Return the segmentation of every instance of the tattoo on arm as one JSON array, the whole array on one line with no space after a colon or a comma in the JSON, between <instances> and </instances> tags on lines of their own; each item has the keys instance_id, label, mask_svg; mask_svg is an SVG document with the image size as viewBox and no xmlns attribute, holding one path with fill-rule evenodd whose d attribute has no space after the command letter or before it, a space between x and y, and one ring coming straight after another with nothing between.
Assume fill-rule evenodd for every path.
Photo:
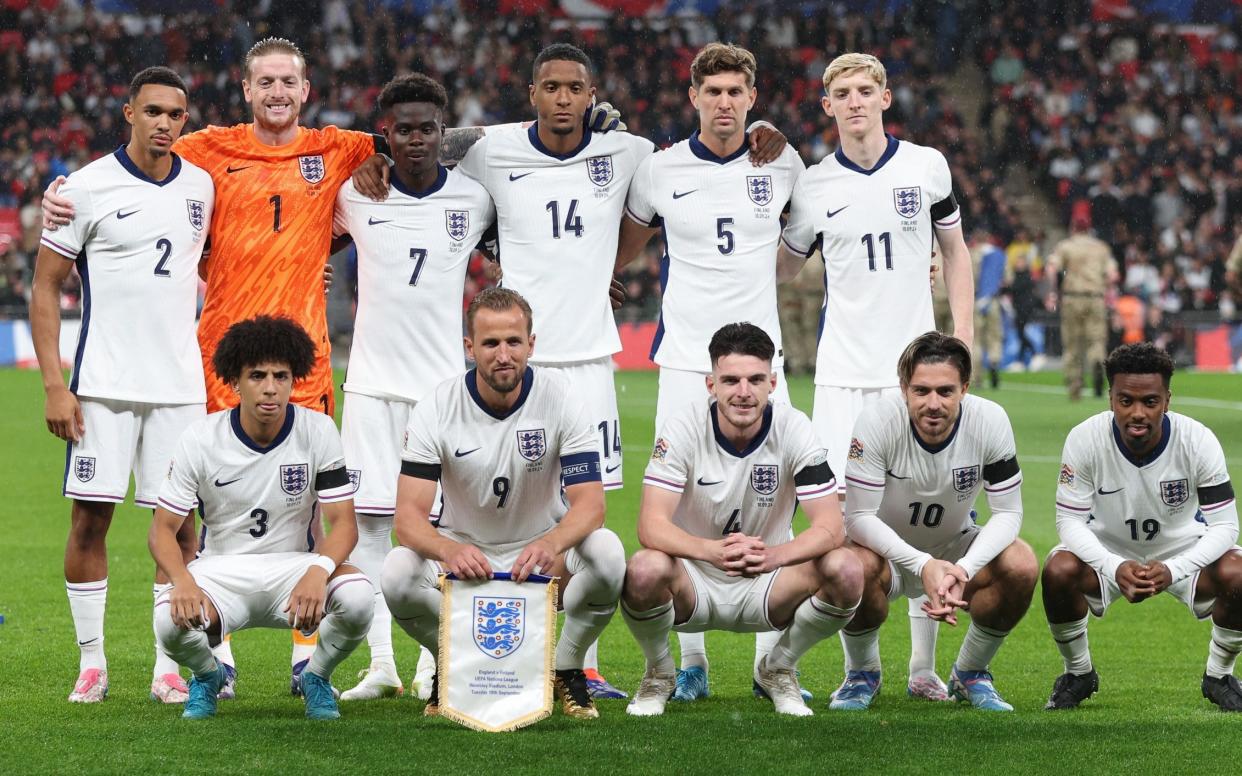
<instances>
[{"instance_id":1,"label":"tattoo on arm","mask_svg":"<svg viewBox=\"0 0 1242 776\"><path fill-rule=\"evenodd\" d=\"M445 131L441 148L439 161L445 165L453 165L460 161L472 145L484 136L484 127L466 127L464 128L450 128Z\"/></svg>"}]
</instances>

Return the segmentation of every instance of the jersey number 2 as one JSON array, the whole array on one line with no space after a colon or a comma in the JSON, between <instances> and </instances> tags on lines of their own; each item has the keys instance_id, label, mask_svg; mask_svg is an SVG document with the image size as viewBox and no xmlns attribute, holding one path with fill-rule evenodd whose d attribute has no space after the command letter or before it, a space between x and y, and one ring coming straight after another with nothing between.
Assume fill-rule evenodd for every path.
<instances>
[{"instance_id":1,"label":"jersey number 2","mask_svg":"<svg viewBox=\"0 0 1242 776\"><path fill-rule=\"evenodd\" d=\"M157 241L156 246L157 251L163 251L154 271L154 275L160 277L167 277L171 276L171 271L164 266L169 258L171 253L172 247L171 241L165 238L162 238Z\"/></svg>"}]
</instances>

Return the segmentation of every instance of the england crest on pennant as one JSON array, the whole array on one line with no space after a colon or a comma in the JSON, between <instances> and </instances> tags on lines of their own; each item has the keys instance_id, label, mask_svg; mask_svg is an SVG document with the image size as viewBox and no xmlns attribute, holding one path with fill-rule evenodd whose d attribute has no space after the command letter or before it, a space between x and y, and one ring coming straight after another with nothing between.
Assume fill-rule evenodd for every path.
<instances>
[{"instance_id":1,"label":"england crest on pennant","mask_svg":"<svg viewBox=\"0 0 1242 776\"><path fill-rule=\"evenodd\" d=\"M758 206L767 206L772 200L773 196L772 175L754 175L752 176L747 176L747 192L750 199Z\"/></svg>"},{"instance_id":2,"label":"england crest on pennant","mask_svg":"<svg viewBox=\"0 0 1242 776\"><path fill-rule=\"evenodd\" d=\"M309 484L308 464L295 464L293 465L281 465L280 470L281 489L290 496L296 496L305 491Z\"/></svg>"},{"instance_id":3,"label":"england crest on pennant","mask_svg":"<svg viewBox=\"0 0 1242 776\"><path fill-rule=\"evenodd\" d=\"M546 450L546 441L544 429L531 429L516 431L519 452L524 459L531 461L538 461L544 457Z\"/></svg>"},{"instance_id":4,"label":"england crest on pennant","mask_svg":"<svg viewBox=\"0 0 1242 776\"><path fill-rule=\"evenodd\" d=\"M1160 489L1162 501L1167 505L1171 507L1176 507L1181 505L1187 501L1189 497L1188 479L1177 479L1179 480L1160 481Z\"/></svg>"},{"instance_id":5,"label":"england crest on pennant","mask_svg":"<svg viewBox=\"0 0 1242 776\"><path fill-rule=\"evenodd\" d=\"M915 186L913 187L897 188L893 189L894 205L898 214L904 218L912 218L921 211L921 187Z\"/></svg>"},{"instance_id":6,"label":"england crest on pennant","mask_svg":"<svg viewBox=\"0 0 1242 776\"><path fill-rule=\"evenodd\" d=\"M755 464L752 469L751 478L751 488L760 495L771 495L776 491L779 483L778 467L774 465L765 465Z\"/></svg>"},{"instance_id":7,"label":"england crest on pennant","mask_svg":"<svg viewBox=\"0 0 1242 776\"><path fill-rule=\"evenodd\" d=\"M953 483L955 491L959 493L968 493L974 489L978 483L980 467L977 465L970 466L953 469Z\"/></svg>"},{"instance_id":8,"label":"england crest on pennant","mask_svg":"<svg viewBox=\"0 0 1242 776\"><path fill-rule=\"evenodd\" d=\"M322 155L299 156L299 169L304 179L311 184L315 184L319 183L324 179L326 170L324 161Z\"/></svg>"},{"instance_id":9,"label":"england crest on pennant","mask_svg":"<svg viewBox=\"0 0 1242 776\"><path fill-rule=\"evenodd\" d=\"M186 199L189 223L196 230L201 231L205 226L205 205L202 201Z\"/></svg>"},{"instance_id":10,"label":"england crest on pennant","mask_svg":"<svg viewBox=\"0 0 1242 776\"><path fill-rule=\"evenodd\" d=\"M469 231L469 215L468 211L462 210L445 210L445 223L447 232L451 239L459 241L464 239Z\"/></svg>"},{"instance_id":11,"label":"england crest on pennant","mask_svg":"<svg viewBox=\"0 0 1242 776\"><path fill-rule=\"evenodd\" d=\"M524 608L525 598L512 598L506 599L475 596L474 601L474 616L473 635L476 646L485 654L495 659L500 659L516 651L523 641L525 626Z\"/></svg>"},{"instance_id":12,"label":"england crest on pennant","mask_svg":"<svg viewBox=\"0 0 1242 776\"><path fill-rule=\"evenodd\" d=\"M81 482L87 482L93 479L95 471L95 457L75 456L74 475Z\"/></svg>"},{"instance_id":13,"label":"england crest on pennant","mask_svg":"<svg viewBox=\"0 0 1242 776\"><path fill-rule=\"evenodd\" d=\"M586 166L589 179L591 183L598 187L602 187L606 186L613 180L614 174L613 164L611 155L605 156L590 157L586 159Z\"/></svg>"}]
</instances>

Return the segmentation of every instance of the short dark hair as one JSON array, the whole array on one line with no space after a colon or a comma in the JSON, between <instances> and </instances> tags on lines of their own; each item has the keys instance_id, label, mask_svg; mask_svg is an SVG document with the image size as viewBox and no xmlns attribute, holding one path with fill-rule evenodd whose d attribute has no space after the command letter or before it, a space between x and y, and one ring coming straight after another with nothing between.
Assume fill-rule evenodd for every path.
<instances>
[{"instance_id":1,"label":"short dark hair","mask_svg":"<svg viewBox=\"0 0 1242 776\"><path fill-rule=\"evenodd\" d=\"M284 317L260 316L231 325L218 344L212 362L214 370L219 378L226 383L237 381L245 368L267 363L288 364L294 380L301 379L310 373L316 360L315 345L304 329L292 320Z\"/></svg>"},{"instance_id":2,"label":"short dark hair","mask_svg":"<svg viewBox=\"0 0 1242 776\"><path fill-rule=\"evenodd\" d=\"M492 287L483 290L472 299L466 311L467 334L473 338L474 330L474 323L477 312L481 309L486 309L498 312L504 312L516 307L520 309L526 319L528 335L533 331L533 317L530 305L522 295L510 289L497 287Z\"/></svg>"},{"instance_id":3,"label":"short dark hair","mask_svg":"<svg viewBox=\"0 0 1242 776\"><path fill-rule=\"evenodd\" d=\"M548 61L566 61L577 62L585 67L589 81L593 78L594 70L593 64L590 58L583 50L576 46L568 43L554 43L547 46L536 56L532 68L532 82L537 81L537 75L541 66Z\"/></svg>"},{"instance_id":4,"label":"short dark hair","mask_svg":"<svg viewBox=\"0 0 1242 776\"><path fill-rule=\"evenodd\" d=\"M949 363L957 369L962 384L970 382L972 371L972 360L970 350L960 339L937 331L930 331L917 337L905 348L898 361L898 377L902 387L910 385L916 367L921 364Z\"/></svg>"},{"instance_id":5,"label":"short dark hair","mask_svg":"<svg viewBox=\"0 0 1242 776\"><path fill-rule=\"evenodd\" d=\"M744 75L748 87L753 87L757 68L756 60L753 54L743 47L730 43L713 42L708 44L696 54L691 64L691 84L697 89L701 88L706 77L728 72L738 72Z\"/></svg>"},{"instance_id":6,"label":"short dark hair","mask_svg":"<svg viewBox=\"0 0 1242 776\"><path fill-rule=\"evenodd\" d=\"M1175 365L1168 353L1148 341L1122 345L1114 349L1105 360L1104 367L1110 386L1114 383L1114 376L1121 374L1157 374L1161 376L1164 387L1169 388Z\"/></svg>"},{"instance_id":7,"label":"short dark hair","mask_svg":"<svg viewBox=\"0 0 1242 776\"><path fill-rule=\"evenodd\" d=\"M419 102L431 103L443 112L449 102L445 88L435 80L422 73L411 73L393 78L383 88L378 97L378 104L381 112L387 113L397 104Z\"/></svg>"},{"instance_id":8,"label":"short dark hair","mask_svg":"<svg viewBox=\"0 0 1242 776\"><path fill-rule=\"evenodd\" d=\"M135 99L144 85L163 85L178 89L188 96L188 89L183 79L173 70L164 66L154 66L143 69L134 76L129 87L129 100Z\"/></svg>"},{"instance_id":9,"label":"short dark hair","mask_svg":"<svg viewBox=\"0 0 1242 776\"><path fill-rule=\"evenodd\" d=\"M748 322L727 324L716 331L709 342L709 355L713 369L719 359L727 355L737 354L756 357L766 361L771 362L775 354L774 342L762 328Z\"/></svg>"}]
</instances>

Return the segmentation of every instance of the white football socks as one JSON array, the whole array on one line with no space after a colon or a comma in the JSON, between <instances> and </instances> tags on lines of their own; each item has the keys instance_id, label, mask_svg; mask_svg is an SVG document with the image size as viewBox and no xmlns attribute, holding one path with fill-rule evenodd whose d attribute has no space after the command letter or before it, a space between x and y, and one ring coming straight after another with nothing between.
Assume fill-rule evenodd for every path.
<instances>
[{"instance_id":1,"label":"white football socks","mask_svg":"<svg viewBox=\"0 0 1242 776\"><path fill-rule=\"evenodd\" d=\"M959 671L987 671L991 661L1000 647L1009 631L1000 631L986 627L972 621L969 626L958 655L955 665Z\"/></svg>"},{"instance_id":2,"label":"white football socks","mask_svg":"<svg viewBox=\"0 0 1242 776\"><path fill-rule=\"evenodd\" d=\"M76 583L66 581L66 588L80 652L80 672L93 668L106 670L107 664L104 652L104 634L103 627L106 604L108 580L104 579L96 581Z\"/></svg>"},{"instance_id":3,"label":"white football socks","mask_svg":"<svg viewBox=\"0 0 1242 776\"><path fill-rule=\"evenodd\" d=\"M789 626L781 633L778 641L767 658L766 664L769 670L793 669L803 654L816 644L841 630L852 619L859 601L845 609L819 599L817 595L812 595L799 605Z\"/></svg>"},{"instance_id":4,"label":"white football socks","mask_svg":"<svg viewBox=\"0 0 1242 776\"><path fill-rule=\"evenodd\" d=\"M168 674L179 674L179 665L160 648L157 640L154 648L155 656L153 672L153 680ZM153 588L153 600L157 600L163 592L172 588L172 583L154 583ZM153 611L152 627L154 632L156 628L154 610Z\"/></svg>"},{"instance_id":5,"label":"white football socks","mask_svg":"<svg viewBox=\"0 0 1242 776\"><path fill-rule=\"evenodd\" d=\"M1242 632L1232 630L1213 624L1209 649L1209 657L1205 672L1208 676L1217 678L1232 674L1237 657L1242 648Z\"/></svg>"},{"instance_id":6,"label":"white football socks","mask_svg":"<svg viewBox=\"0 0 1242 776\"><path fill-rule=\"evenodd\" d=\"M853 633L841 630L840 637L845 655L845 667L847 671L862 671L879 672L881 668L879 645L879 626L857 633Z\"/></svg>"},{"instance_id":7,"label":"white football socks","mask_svg":"<svg viewBox=\"0 0 1242 776\"><path fill-rule=\"evenodd\" d=\"M667 675L674 673L675 667L671 654L668 635L674 623L675 614L672 600L648 610L633 611L622 601L621 608L623 617L646 659L647 666L658 674ZM684 634L679 634L679 638L684 638Z\"/></svg>"},{"instance_id":8,"label":"white football socks","mask_svg":"<svg viewBox=\"0 0 1242 776\"><path fill-rule=\"evenodd\" d=\"M1065 671L1074 675L1083 675L1091 672L1093 668L1089 650L1087 630L1088 617L1084 616L1080 620L1063 623L1049 623L1049 627L1057 647L1063 658Z\"/></svg>"}]
</instances>

